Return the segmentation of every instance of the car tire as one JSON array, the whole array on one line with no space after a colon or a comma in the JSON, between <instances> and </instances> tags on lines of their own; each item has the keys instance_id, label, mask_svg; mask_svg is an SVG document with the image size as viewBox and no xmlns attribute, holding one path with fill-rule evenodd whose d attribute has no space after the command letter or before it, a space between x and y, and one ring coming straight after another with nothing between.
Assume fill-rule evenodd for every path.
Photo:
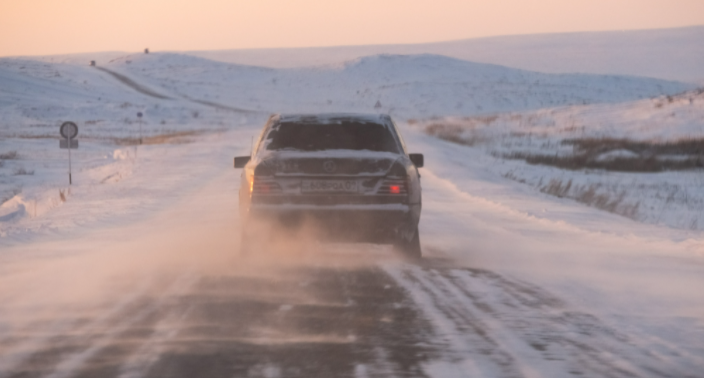
<instances>
[{"instance_id":1,"label":"car tire","mask_svg":"<svg viewBox=\"0 0 704 378\"><path fill-rule=\"evenodd\" d=\"M414 231L413 236L410 240L406 240L405 238L401 237L398 238L394 245L397 251L401 253L405 257L416 260L422 258L422 253L420 244L419 233L418 227L416 226Z\"/></svg>"}]
</instances>

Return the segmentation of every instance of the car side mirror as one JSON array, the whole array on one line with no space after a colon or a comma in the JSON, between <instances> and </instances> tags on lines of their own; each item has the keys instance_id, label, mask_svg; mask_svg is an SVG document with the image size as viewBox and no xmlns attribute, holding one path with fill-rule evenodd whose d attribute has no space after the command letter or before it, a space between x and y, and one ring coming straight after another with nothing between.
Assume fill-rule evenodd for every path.
<instances>
[{"instance_id":1,"label":"car side mirror","mask_svg":"<svg viewBox=\"0 0 704 378\"><path fill-rule=\"evenodd\" d=\"M409 154L409 157L413 164L418 168L420 168L424 166L424 158L423 154L411 153L413 154Z\"/></svg>"},{"instance_id":2,"label":"car side mirror","mask_svg":"<svg viewBox=\"0 0 704 378\"><path fill-rule=\"evenodd\" d=\"M234 160L234 168L243 168L251 159L251 157L249 156L242 156L238 157L235 157Z\"/></svg>"}]
</instances>

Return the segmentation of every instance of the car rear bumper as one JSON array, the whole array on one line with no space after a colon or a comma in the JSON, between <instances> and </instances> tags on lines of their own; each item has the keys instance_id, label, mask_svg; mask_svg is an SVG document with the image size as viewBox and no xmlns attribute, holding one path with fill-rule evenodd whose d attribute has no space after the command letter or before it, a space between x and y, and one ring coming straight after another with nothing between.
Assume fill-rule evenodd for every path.
<instances>
[{"instance_id":1,"label":"car rear bumper","mask_svg":"<svg viewBox=\"0 0 704 378\"><path fill-rule=\"evenodd\" d=\"M414 228L418 223L411 206L404 204L377 204L371 205L351 204L325 205L295 204L276 205L268 204L252 204L248 216L250 222L263 222L267 224L280 226L289 229L305 228L314 232L321 238L345 241L391 242L401 229Z\"/></svg>"}]
</instances>

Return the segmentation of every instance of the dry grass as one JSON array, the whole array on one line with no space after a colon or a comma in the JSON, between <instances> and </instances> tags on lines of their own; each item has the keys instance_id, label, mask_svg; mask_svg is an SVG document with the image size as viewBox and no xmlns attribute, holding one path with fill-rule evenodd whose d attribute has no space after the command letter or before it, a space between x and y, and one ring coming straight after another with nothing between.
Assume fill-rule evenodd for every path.
<instances>
[{"instance_id":1,"label":"dry grass","mask_svg":"<svg viewBox=\"0 0 704 378\"><path fill-rule=\"evenodd\" d=\"M180 144L192 142L193 141L189 138L207 133L207 131L182 131L149 136L141 138L136 138L132 137L126 138L113 138L114 142L119 145L138 145L175 144Z\"/></svg>"},{"instance_id":2,"label":"dry grass","mask_svg":"<svg viewBox=\"0 0 704 378\"><path fill-rule=\"evenodd\" d=\"M22 167L15 169L14 174L15 175L34 175L34 170L28 170L23 167Z\"/></svg>"},{"instance_id":3,"label":"dry grass","mask_svg":"<svg viewBox=\"0 0 704 378\"><path fill-rule=\"evenodd\" d=\"M591 155L621 149L628 150L643 155L658 155L662 154L679 155L689 155L704 156L704 138L689 138L672 141L663 142L641 141L635 141L627 139L597 138L584 138L580 139L566 139L562 143L566 145L570 145L574 146L576 152Z\"/></svg>"},{"instance_id":4,"label":"dry grass","mask_svg":"<svg viewBox=\"0 0 704 378\"><path fill-rule=\"evenodd\" d=\"M473 146L487 141L487 138L477 131L475 127L469 127L465 125L444 124L434 123L427 126L425 130L426 134L451 142L468 146Z\"/></svg>"},{"instance_id":5,"label":"dry grass","mask_svg":"<svg viewBox=\"0 0 704 378\"><path fill-rule=\"evenodd\" d=\"M610 171L627 172L652 173L666 171L685 170L700 169L704 168L704 157L689 157L685 159L679 160L660 159L656 156L625 158L616 158L612 160L604 161L593 160L589 156L581 155L571 156L543 155L520 153L505 154L502 157L510 159L520 159L525 161L530 164L536 164L552 166L563 169L573 170L586 169L601 169Z\"/></svg>"},{"instance_id":6,"label":"dry grass","mask_svg":"<svg viewBox=\"0 0 704 378\"><path fill-rule=\"evenodd\" d=\"M592 207L607 211L627 217L631 219L636 219L638 214L639 203L632 204L624 203L626 192L622 191L618 193L608 193L602 190L602 185L598 184L592 184L583 186L573 185L572 179L565 183L560 180L555 179L551 179L547 185L540 187L541 192L561 198L569 198Z\"/></svg>"},{"instance_id":7,"label":"dry grass","mask_svg":"<svg viewBox=\"0 0 704 378\"><path fill-rule=\"evenodd\" d=\"M18 154L17 151L8 151L10 152L0 153L0 161L3 160L13 160L18 158Z\"/></svg>"},{"instance_id":8,"label":"dry grass","mask_svg":"<svg viewBox=\"0 0 704 378\"><path fill-rule=\"evenodd\" d=\"M464 131L463 127L456 125L435 124L431 124L426 127L426 134L448 141L459 144L469 144L461 137Z\"/></svg>"},{"instance_id":9,"label":"dry grass","mask_svg":"<svg viewBox=\"0 0 704 378\"><path fill-rule=\"evenodd\" d=\"M60 137L57 137L57 135L52 133L51 134L47 133L45 134L17 134L12 136L13 138L28 139L50 139L59 140Z\"/></svg>"},{"instance_id":10,"label":"dry grass","mask_svg":"<svg viewBox=\"0 0 704 378\"><path fill-rule=\"evenodd\" d=\"M528 163L552 166L564 169L574 170L583 169L601 169L610 171L631 172L655 172L700 169L704 168L704 138L691 138L665 142L639 141L634 141L626 139L591 138L571 139L563 141L562 144L574 146L574 151L573 155L559 155L535 154L519 152L501 155L503 158L524 160ZM599 155L618 150L627 150L638 156L630 157L617 157L606 160L598 160ZM677 159L668 158L676 155Z\"/></svg>"}]
</instances>

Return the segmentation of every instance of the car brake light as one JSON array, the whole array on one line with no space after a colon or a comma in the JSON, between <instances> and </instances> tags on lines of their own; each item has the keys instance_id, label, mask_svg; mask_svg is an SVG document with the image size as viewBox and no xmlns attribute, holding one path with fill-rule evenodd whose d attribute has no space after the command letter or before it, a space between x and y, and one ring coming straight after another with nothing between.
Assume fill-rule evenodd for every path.
<instances>
[{"instance_id":1,"label":"car brake light","mask_svg":"<svg viewBox=\"0 0 704 378\"><path fill-rule=\"evenodd\" d=\"M383 180L378 189L376 194L386 194L386 195L390 194L392 195L407 194L407 184L405 179L390 179L388 178Z\"/></svg>"},{"instance_id":2,"label":"car brake light","mask_svg":"<svg viewBox=\"0 0 704 378\"><path fill-rule=\"evenodd\" d=\"M277 182L272 179L257 178L252 182L251 188L252 194L277 194L282 193L282 188Z\"/></svg>"}]
</instances>

